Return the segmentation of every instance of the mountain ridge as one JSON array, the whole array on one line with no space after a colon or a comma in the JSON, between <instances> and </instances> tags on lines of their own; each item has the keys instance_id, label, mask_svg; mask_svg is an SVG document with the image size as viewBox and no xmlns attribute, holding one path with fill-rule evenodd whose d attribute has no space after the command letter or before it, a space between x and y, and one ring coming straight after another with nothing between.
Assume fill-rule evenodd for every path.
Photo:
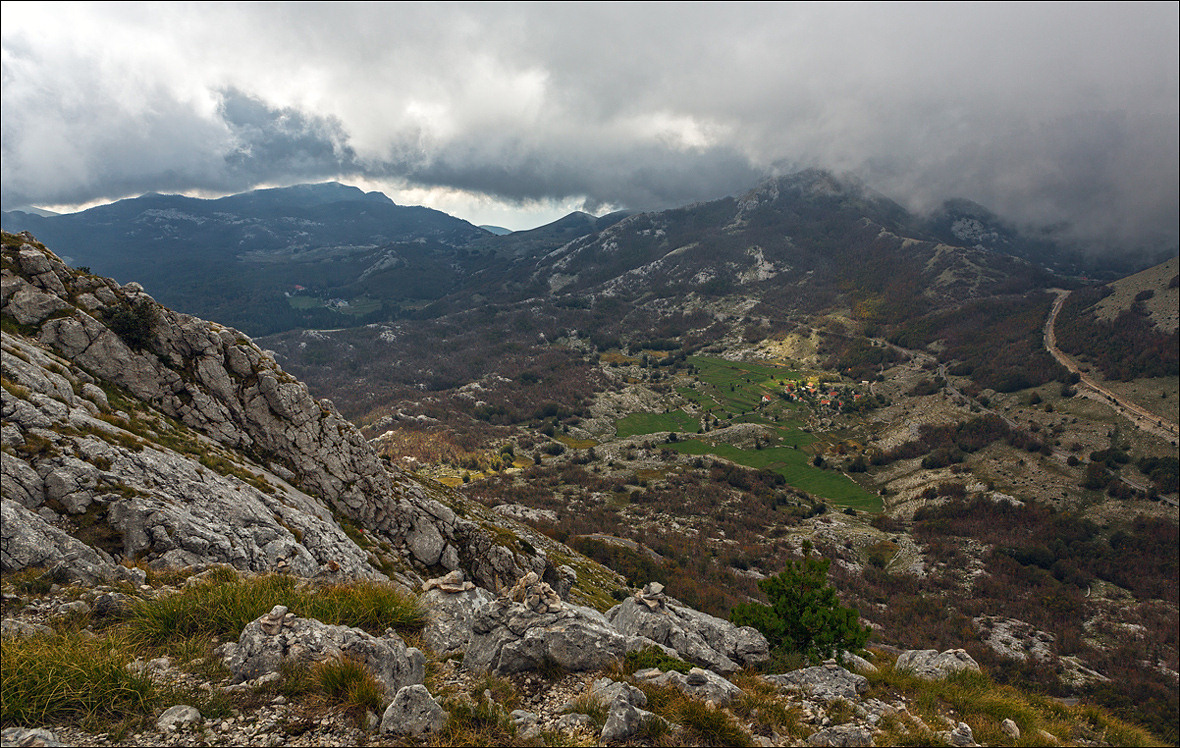
<instances>
[{"instance_id":1,"label":"mountain ridge","mask_svg":"<svg viewBox=\"0 0 1180 748\"><path fill-rule=\"evenodd\" d=\"M1027 238L982 208L962 205L955 209L970 216L972 232L954 234L951 213L932 220L911 214L895 202L851 179L815 169L768 179L739 196L649 213L620 211L597 218L577 211L541 227L498 236L428 208L397 206L384 196L337 183L260 190L208 201L172 196L143 196L52 219L9 213L3 218L9 228L30 229L80 264L114 277L135 278L169 305L261 334L302 327L333 329L455 309L453 302L431 307L442 299L510 290L507 297L578 289L544 258L571 243L591 244L592 238L640 215L685 238L710 231L733 244L742 237L793 266L792 253L805 252L803 265L811 271L827 252L835 263L845 262L841 252L858 230L855 222L862 217L903 238L973 248L995 254L983 265L1002 265L1010 254L1066 271L1073 269L1053 243L1039 237ZM734 254L748 249L713 240L703 262L750 264ZM657 259L652 247L633 240L622 252L646 260L626 266L612 259L617 275ZM734 279L714 268L715 289Z\"/></svg>"},{"instance_id":2,"label":"mountain ridge","mask_svg":"<svg viewBox=\"0 0 1180 748\"><path fill-rule=\"evenodd\" d=\"M135 283L125 285L69 268L30 236L3 235L5 571L12 572L34 563L63 562L83 552L70 534L106 539L97 553L89 553L89 577L118 575L119 560L133 557L165 567L220 562L259 572L289 568L302 575L393 576L411 588L421 583L424 574L460 569L492 590L511 583L528 570L556 580L557 568L543 555L504 545L502 525L454 496L422 484L382 460L328 400L318 400L239 332L161 307ZM363 548L338 526L340 522L373 534ZM555 548L552 542L525 531L532 547ZM467 520L442 501L460 508Z\"/></svg>"}]
</instances>

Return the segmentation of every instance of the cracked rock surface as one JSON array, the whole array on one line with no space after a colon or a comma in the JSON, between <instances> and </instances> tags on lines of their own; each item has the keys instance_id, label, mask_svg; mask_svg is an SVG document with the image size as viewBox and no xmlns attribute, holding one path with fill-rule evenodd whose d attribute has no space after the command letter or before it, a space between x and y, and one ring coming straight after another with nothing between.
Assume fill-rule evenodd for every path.
<instances>
[{"instance_id":1,"label":"cracked rock surface","mask_svg":"<svg viewBox=\"0 0 1180 748\"><path fill-rule=\"evenodd\" d=\"M165 569L205 563L228 563L239 569L349 578L394 578L410 587L432 574L462 569L479 585L495 591L530 571L555 580L564 578L543 553L526 553L505 546L494 531L515 521L495 515L482 522L465 518L441 500L446 490L426 486L383 460L328 400L319 400L240 332L162 307L139 287L73 270L26 233L14 247L6 237L0 269L0 299L7 324L2 336L4 389L0 393L0 443L4 451L0 485L4 506L3 571L59 564L70 579L113 579L120 561L134 559ZM363 542L343 531L346 523L360 532Z\"/></svg>"}]
</instances>

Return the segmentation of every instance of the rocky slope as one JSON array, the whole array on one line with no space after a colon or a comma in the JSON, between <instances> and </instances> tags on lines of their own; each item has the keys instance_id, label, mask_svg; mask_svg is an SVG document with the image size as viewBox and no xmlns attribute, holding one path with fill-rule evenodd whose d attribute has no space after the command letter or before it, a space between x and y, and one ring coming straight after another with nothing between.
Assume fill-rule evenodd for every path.
<instances>
[{"instance_id":1,"label":"rocky slope","mask_svg":"<svg viewBox=\"0 0 1180 748\"><path fill-rule=\"evenodd\" d=\"M4 727L4 745L518 745L708 745L815 746L919 744L935 745L1142 744L1150 738L1104 717L991 685L963 650L874 653L875 664L855 655L782 674L758 675L749 667L765 656L765 640L690 610L650 586L604 615L563 601L532 574L496 597L453 574L428 582L423 601L431 615L417 649L390 630L379 636L351 626L326 624L276 605L201 658L189 661L174 656L120 651L118 667L151 695L146 710L120 716L114 731L98 732L100 723L53 719ZM111 587L69 586L29 598L5 584L5 651L76 637L79 625L90 639L117 651L119 623L128 611L204 595L208 586L251 584L251 576L216 566L190 576L170 575L177 587L140 585L132 598ZM342 658L363 664L380 696L359 708L335 705L298 684L299 668ZM679 661L677 656L716 659L725 649L748 668L725 676L730 667ZM663 639L663 644L625 632L627 619ZM625 650L639 647L649 661L622 657ZM21 672L10 681L19 690L28 676ZM14 657L5 666L18 671L23 663ZM462 640L461 657L448 647Z\"/></svg>"},{"instance_id":2,"label":"rocky slope","mask_svg":"<svg viewBox=\"0 0 1180 748\"><path fill-rule=\"evenodd\" d=\"M136 718L155 722L125 736L84 732L77 721L13 721L5 707L5 745L64 739L79 744L349 744L414 740L532 744L591 740L833 745L887 744L905 738L973 746L976 736L1013 742L1020 735L975 715L907 711L905 691L917 680L978 666L960 651L906 653L899 662L915 675L870 683L833 663L765 678L753 673L771 654L763 635L689 608L651 584L633 596L621 595L622 579L536 532L435 485L428 485L384 462L327 400L318 400L238 331L165 309L139 288L71 269L29 235L3 235L0 426L5 698L30 680L16 654L79 639L117 659L117 668L153 682L156 701ZM289 600L275 600L214 640L172 641L173 651L208 655L176 664L147 649L126 660L115 656L122 626L138 612L210 587L277 578L256 572L286 572L309 595L325 580L390 579L421 590L426 620L418 639L407 643L391 628L369 632L345 622L326 623L288 609ZM314 667L343 658L361 663L377 683L378 699L358 723L309 697L301 701L283 695L292 667ZM1007 707L1026 729L1061 722ZM501 731L470 737L454 732L465 718ZM623 667L634 651L654 660L658 667ZM200 696L202 709L174 700Z\"/></svg>"},{"instance_id":3,"label":"rocky slope","mask_svg":"<svg viewBox=\"0 0 1180 748\"><path fill-rule=\"evenodd\" d=\"M28 235L5 235L3 251L3 571L58 564L66 577L93 579L127 575L119 563L139 561L166 568L221 561L247 571L288 570L301 576L392 577L414 585L425 575L461 569L482 586L495 590L531 570L556 583L562 577L543 549L560 552L556 545L482 513L437 486L426 486L382 461L328 400L318 400L240 332L161 307L135 283L125 285L72 269Z\"/></svg>"}]
</instances>

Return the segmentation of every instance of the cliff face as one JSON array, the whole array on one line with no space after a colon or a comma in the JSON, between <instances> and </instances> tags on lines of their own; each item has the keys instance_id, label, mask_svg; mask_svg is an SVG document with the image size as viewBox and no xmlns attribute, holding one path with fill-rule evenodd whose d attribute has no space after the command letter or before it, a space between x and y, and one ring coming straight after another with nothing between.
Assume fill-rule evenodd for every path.
<instances>
[{"instance_id":1,"label":"cliff face","mask_svg":"<svg viewBox=\"0 0 1180 748\"><path fill-rule=\"evenodd\" d=\"M122 559L172 566L218 561L254 571L285 569L302 576L397 577L410 584L435 571L462 569L481 585L495 590L530 570L556 580L557 570L533 544L508 541L456 495L421 483L382 461L328 400L318 400L240 332L163 308L134 283L126 285L72 269L28 235L4 235L1 285L3 309L3 570L63 563L70 575L111 577Z\"/></svg>"}]
</instances>

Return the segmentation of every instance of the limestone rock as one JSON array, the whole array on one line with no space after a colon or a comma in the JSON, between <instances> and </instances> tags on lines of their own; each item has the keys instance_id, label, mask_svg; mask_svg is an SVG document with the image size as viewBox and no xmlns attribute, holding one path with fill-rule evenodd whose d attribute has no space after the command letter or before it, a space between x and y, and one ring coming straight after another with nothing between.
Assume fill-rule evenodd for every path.
<instances>
[{"instance_id":1,"label":"limestone rock","mask_svg":"<svg viewBox=\"0 0 1180 748\"><path fill-rule=\"evenodd\" d=\"M959 722L956 727L946 734L946 739L949 744L961 748L972 748L978 745L974 739L973 732L969 725L963 722Z\"/></svg>"},{"instance_id":2,"label":"limestone rock","mask_svg":"<svg viewBox=\"0 0 1180 748\"><path fill-rule=\"evenodd\" d=\"M839 725L826 728L808 737L806 742L810 746L855 747L864 747L874 745L871 732L867 729L853 725Z\"/></svg>"},{"instance_id":3,"label":"limestone rock","mask_svg":"<svg viewBox=\"0 0 1180 748\"><path fill-rule=\"evenodd\" d=\"M594 728L594 721L589 715L582 713L570 713L562 715L556 722L555 726L557 730L568 733L579 732L585 730L590 730Z\"/></svg>"},{"instance_id":4,"label":"limestone rock","mask_svg":"<svg viewBox=\"0 0 1180 748\"><path fill-rule=\"evenodd\" d=\"M199 723L202 718L200 712L192 706L180 704L170 707L161 714L156 723L157 729L163 732L173 732L185 726Z\"/></svg>"},{"instance_id":5,"label":"limestone rock","mask_svg":"<svg viewBox=\"0 0 1180 748\"><path fill-rule=\"evenodd\" d=\"M564 607L561 597L548 583L541 581L536 572L530 571L520 579L508 592L506 596L511 601L522 604L530 611L538 614L559 611Z\"/></svg>"},{"instance_id":6,"label":"limestone rock","mask_svg":"<svg viewBox=\"0 0 1180 748\"><path fill-rule=\"evenodd\" d=\"M505 674L535 669L546 661L572 671L596 670L634 649L652 643L637 637L629 637L620 633L599 613L592 609L561 602L549 585L538 581L535 575L527 575L504 596L498 598L487 608L479 612L474 622L472 639L463 661L463 668L477 672L490 671L496 674Z\"/></svg>"},{"instance_id":7,"label":"limestone rock","mask_svg":"<svg viewBox=\"0 0 1180 748\"><path fill-rule=\"evenodd\" d=\"M645 637L674 650L680 658L722 674L732 673L745 666L764 661L769 658L769 646L762 634L750 627L738 627L729 622L684 606L664 595L662 586L649 584L641 592L609 610L605 617L623 634Z\"/></svg>"},{"instance_id":8,"label":"limestone rock","mask_svg":"<svg viewBox=\"0 0 1180 748\"><path fill-rule=\"evenodd\" d=\"M381 732L401 735L416 736L437 732L445 726L447 721L447 714L422 684L413 684L399 688L390 704L384 711L380 725Z\"/></svg>"},{"instance_id":9,"label":"limestone rock","mask_svg":"<svg viewBox=\"0 0 1180 748\"><path fill-rule=\"evenodd\" d=\"M600 734L600 743L606 743L626 740L635 735L647 720L662 719L653 714L638 708L625 696L619 696L610 705L605 723Z\"/></svg>"},{"instance_id":10,"label":"limestone rock","mask_svg":"<svg viewBox=\"0 0 1180 748\"><path fill-rule=\"evenodd\" d=\"M1003 733L1013 740L1016 741L1020 739L1021 732L1019 726L1014 721L1009 718L1007 718L1002 721L1000 728Z\"/></svg>"},{"instance_id":11,"label":"limestone rock","mask_svg":"<svg viewBox=\"0 0 1180 748\"><path fill-rule=\"evenodd\" d=\"M465 576L461 570L454 570L441 577L430 579L423 583L422 590L424 593L434 589L437 589L445 593L461 593L470 590L474 588L474 584L465 580Z\"/></svg>"},{"instance_id":12,"label":"limestone rock","mask_svg":"<svg viewBox=\"0 0 1180 748\"><path fill-rule=\"evenodd\" d=\"M495 506L492 510L500 514L517 520L535 523L540 522L556 523L558 518L556 513L550 510L532 508L518 503L508 503Z\"/></svg>"},{"instance_id":13,"label":"limestone rock","mask_svg":"<svg viewBox=\"0 0 1180 748\"><path fill-rule=\"evenodd\" d=\"M42 624L32 623L10 618L4 618L0 623L0 635L6 638L26 637L44 635L52 635L55 631L50 627Z\"/></svg>"},{"instance_id":14,"label":"limestone rock","mask_svg":"<svg viewBox=\"0 0 1180 748\"><path fill-rule=\"evenodd\" d=\"M31 728L11 727L3 729L0 738L4 747L12 746L16 748L56 748L65 745L58 741L54 733L42 728Z\"/></svg>"},{"instance_id":15,"label":"limestone rock","mask_svg":"<svg viewBox=\"0 0 1180 748\"><path fill-rule=\"evenodd\" d=\"M805 668L784 674L764 676L767 680L781 687L799 690L813 698L822 701L831 701L837 699L855 700L859 695L868 689L868 680L864 676L853 673L829 660L824 665Z\"/></svg>"},{"instance_id":16,"label":"limestone rock","mask_svg":"<svg viewBox=\"0 0 1180 748\"><path fill-rule=\"evenodd\" d=\"M608 707L619 698L623 698L633 705L639 707L647 706L647 698L643 691L627 683L615 681L609 677L597 678L590 685L589 698L604 707ZM560 711L567 711L575 708L576 700L571 700L560 707Z\"/></svg>"},{"instance_id":17,"label":"limestone rock","mask_svg":"<svg viewBox=\"0 0 1180 748\"><path fill-rule=\"evenodd\" d=\"M723 706L742 694L742 690L725 678L711 671L700 668L692 668L688 674L670 671L648 681L659 685L672 685L689 697L700 700L710 702L717 706Z\"/></svg>"},{"instance_id":18,"label":"limestone rock","mask_svg":"<svg viewBox=\"0 0 1180 748\"><path fill-rule=\"evenodd\" d=\"M955 673L966 670L980 672L980 666L963 649L953 649L940 653L936 650L907 650L900 655L895 665L895 670L899 672L912 672L915 676L925 680L937 680L944 679Z\"/></svg>"},{"instance_id":19,"label":"limestone rock","mask_svg":"<svg viewBox=\"0 0 1180 748\"><path fill-rule=\"evenodd\" d=\"M467 582L457 586L469 588L456 591L451 591L432 583L437 580L430 580L425 585L428 589L421 599L428 612L428 621L423 633L423 643L437 654L444 655L465 651L473 638L475 622L490 606L495 599L492 594Z\"/></svg>"},{"instance_id":20,"label":"limestone rock","mask_svg":"<svg viewBox=\"0 0 1180 748\"><path fill-rule=\"evenodd\" d=\"M19 288L7 301L5 309L10 314L20 323L28 325L38 323L53 313L69 307L69 305L54 295L36 289L31 286L26 285Z\"/></svg>"},{"instance_id":21,"label":"limestone rock","mask_svg":"<svg viewBox=\"0 0 1180 748\"><path fill-rule=\"evenodd\" d=\"M385 688L387 696L395 693L404 686L423 683L425 673L425 658L419 650L409 647L392 631L378 638L356 628L324 624L316 620L296 617L280 605L267 614L247 624L237 642L223 645L220 652L236 683L278 672L283 662L309 664L339 657L350 658L363 664Z\"/></svg>"},{"instance_id":22,"label":"limestone rock","mask_svg":"<svg viewBox=\"0 0 1180 748\"><path fill-rule=\"evenodd\" d=\"M18 249L4 246L0 282L4 313L35 330L29 335L3 332L5 375L17 386L0 392L0 439L35 455L31 459L4 458L3 497L35 510L49 501L57 513L80 514L97 509L98 533L110 535L109 554L139 557L162 568L220 561L247 570L382 578L369 557L336 526L333 515L342 516L381 543L388 543L419 571L464 568L479 585L496 590L530 570L555 581L560 577L541 553L514 552L477 523L464 520L429 495L410 475L384 464L360 434L327 400L319 400L241 333L161 307L135 283L125 284L70 270L54 253L29 243ZM132 347L104 322L114 313L147 306L151 320L146 342ZM114 411L102 387L116 385L133 397L132 413ZM122 499L112 527L106 506ZM197 459L211 456L214 471ZM180 452L165 444L185 443Z\"/></svg>"},{"instance_id":23,"label":"limestone rock","mask_svg":"<svg viewBox=\"0 0 1180 748\"><path fill-rule=\"evenodd\" d=\"M109 556L85 544L46 522L44 518L14 501L3 498L0 505L0 571L9 572L31 567L56 569L61 581L79 581L89 585L118 579L122 576Z\"/></svg>"},{"instance_id":24,"label":"limestone rock","mask_svg":"<svg viewBox=\"0 0 1180 748\"><path fill-rule=\"evenodd\" d=\"M973 619L974 627L981 632L981 640L1000 656L1023 661L1030 659L1040 662L1049 662L1053 657L1053 647L1056 637L1051 633L1039 630L1027 622L1017 619L995 616L982 616Z\"/></svg>"},{"instance_id":25,"label":"limestone rock","mask_svg":"<svg viewBox=\"0 0 1180 748\"><path fill-rule=\"evenodd\" d=\"M120 617L128 611L132 603L132 598L121 593L113 592L111 593L102 593L95 598L93 603L92 614L94 618L98 619L110 617Z\"/></svg>"},{"instance_id":26,"label":"limestone rock","mask_svg":"<svg viewBox=\"0 0 1180 748\"><path fill-rule=\"evenodd\" d=\"M849 669L862 675L871 674L878 672L878 668L866 659L854 653L846 652L843 655L843 661Z\"/></svg>"},{"instance_id":27,"label":"limestone rock","mask_svg":"<svg viewBox=\"0 0 1180 748\"><path fill-rule=\"evenodd\" d=\"M530 740L539 737L541 732L537 714L523 710L513 710L509 715L510 720L515 727L519 737L526 740Z\"/></svg>"}]
</instances>

